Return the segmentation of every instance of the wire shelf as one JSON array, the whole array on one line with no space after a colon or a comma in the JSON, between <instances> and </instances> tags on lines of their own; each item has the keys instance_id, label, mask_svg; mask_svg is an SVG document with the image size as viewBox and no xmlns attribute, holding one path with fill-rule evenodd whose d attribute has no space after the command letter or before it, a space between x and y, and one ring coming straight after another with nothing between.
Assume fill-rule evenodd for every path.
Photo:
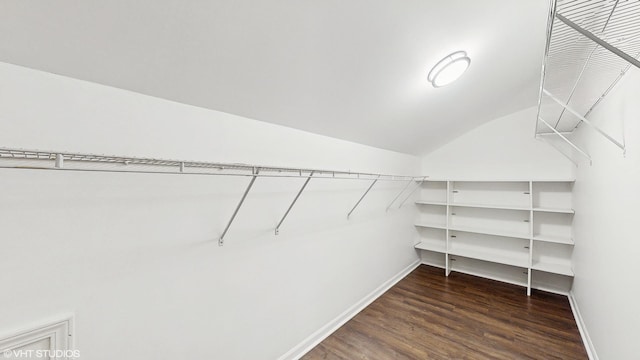
<instances>
[{"instance_id":1,"label":"wire shelf","mask_svg":"<svg viewBox=\"0 0 640 360\"><path fill-rule=\"evenodd\" d=\"M631 64L593 41L561 21L557 15L564 17L625 53L636 59L640 56L640 1L582 0L557 0L552 30L548 37L548 51L546 55L543 79L544 88L586 118L630 68ZM539 105L539 117L544 119L560 132L572 132L583 120L571 113L551 99L541 93ZM546 126L537 126L537 133L552 133Z\"/></svg>"},{"instance_id":2,"label":"wire shelf","mask_svg":"<svg viewBox=\"0 0 640 360\"><path fill-rule=\"evenodd\" d=\"M0 148L0 168L40 170L106 172L160 174L177 174L227 176L242 176L251 178L249 183L218 240L220 246L224 245L225 238L255 181L257 177L288 178L305 178L304 184L279 222L275 229L275 234L278 235L282 224L308 183L312 179L323 179L373 180L367 189L347 214L348 219L372 188L379 181L402 181L408 183L389 205L386 210L400 198L413 182L414 187L400 204L400 208L422 184L426 177L328 170L303 168L297 168L227 163L171 160L163 159L131 157L34 150Z\"/></svg>"},{"instance_id":3,"label":"wire shelf","mask_svg":"<svg viewBox=\"0 0 640 360\"><path fill-rule=\"evenodd\" d=\"M269 177L307 177L322 178L364 180L405 181L413 180L418 181L424 180L425 177L405 175L395 175L337 170L329 170L305 168L297 168L229 163L172 160L162 159L89 154L49 151L0 148L0 168L58 170L151 173L206 175L248 176Z\"/></svg>"}]
</instances>

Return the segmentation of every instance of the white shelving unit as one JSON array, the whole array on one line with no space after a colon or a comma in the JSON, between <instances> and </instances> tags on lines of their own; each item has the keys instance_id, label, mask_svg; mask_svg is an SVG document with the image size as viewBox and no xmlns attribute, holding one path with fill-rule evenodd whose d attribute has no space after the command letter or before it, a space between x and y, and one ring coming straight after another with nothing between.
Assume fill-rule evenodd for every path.
<instances>
[{"instance_id":1,"label":"white shelving unit","mask_svg":"<svg viewBox=\"0 0 640 360\"><path fill-rule=\"evenodd\" d=\"M570 290L573 278L571 259L573 248L572 224L574 213L571 194L574 180L553 180L474 181L428 180L422 183L419 200L415 202L420 210L419 218L415 224L420 239L414 247L420 251L423 263L443 268L447 277L452 270L519 285L526 287L529 296L532 288L547 291L566 294Z\"/></svg>"}]
</instances>

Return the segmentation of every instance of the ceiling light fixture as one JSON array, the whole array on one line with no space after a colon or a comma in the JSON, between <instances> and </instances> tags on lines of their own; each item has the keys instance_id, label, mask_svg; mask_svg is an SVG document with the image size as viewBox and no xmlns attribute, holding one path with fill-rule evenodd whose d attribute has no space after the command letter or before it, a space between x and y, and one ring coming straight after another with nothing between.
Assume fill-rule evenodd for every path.
<instances>
[{"instance_id":1,"label":"ceiling light fixture","mask_svg":"<svg viewBox=\"0 0 640 360\"><path fill-rule=\"evenodd\" d=\"M441 87L451 83L459 78L466 71L470 64L470 60L465 51L457 51L447 56L438 62L431 70L428 75L428 79L434 87Z\"/></svg>"}]
</instances>

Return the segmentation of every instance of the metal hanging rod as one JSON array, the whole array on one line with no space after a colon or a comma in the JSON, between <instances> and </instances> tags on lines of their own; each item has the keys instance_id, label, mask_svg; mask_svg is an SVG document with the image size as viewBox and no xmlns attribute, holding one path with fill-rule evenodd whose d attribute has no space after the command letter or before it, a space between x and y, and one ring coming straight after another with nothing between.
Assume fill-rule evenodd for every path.
<instances>
[{"instance_id":1,"label":"metal hanging rod","mask_svg":"<svg viewBox=\"0 0 640 360\"><path fill-rule=\"evenodd\" d=\"M335 179L364 180L405 181L415 179L420 179L424 177L333 170L253 165L237 163L204 162L116 156L50 151L0 148L0 168L80 171L130 173L171 174L206 175L226 176L267 177L277 178L282 177L307 178L313 172L314 178ZM254 169L260 169L259 174L254 173Z\"/></svg>"}]
</instances>

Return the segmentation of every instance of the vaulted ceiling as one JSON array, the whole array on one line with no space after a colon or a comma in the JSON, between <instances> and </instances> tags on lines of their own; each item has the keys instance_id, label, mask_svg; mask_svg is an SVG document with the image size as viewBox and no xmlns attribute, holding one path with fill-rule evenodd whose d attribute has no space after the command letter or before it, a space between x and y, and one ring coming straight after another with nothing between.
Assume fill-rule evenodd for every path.
<instances>
[{"instance_id":1,"label":"vaulted ceiling","mask_svg":"<svg viewBox=\"0 0 640 360\"><path fill-rule=\"evenodd\" d=\"M548 0L429 1L425 0L306 0L221 0L199 1L169 0L68 0L62 1L10 0L0 2L0 61L15 64L273 123L382 148L421 155L475 127L495 118L537 104L549 6ZM463 78L448 86L436 89L427 82L428 71L439 59L456 50L466 50L471 58L471 66Z\"/></svg>"}]
</instances>

